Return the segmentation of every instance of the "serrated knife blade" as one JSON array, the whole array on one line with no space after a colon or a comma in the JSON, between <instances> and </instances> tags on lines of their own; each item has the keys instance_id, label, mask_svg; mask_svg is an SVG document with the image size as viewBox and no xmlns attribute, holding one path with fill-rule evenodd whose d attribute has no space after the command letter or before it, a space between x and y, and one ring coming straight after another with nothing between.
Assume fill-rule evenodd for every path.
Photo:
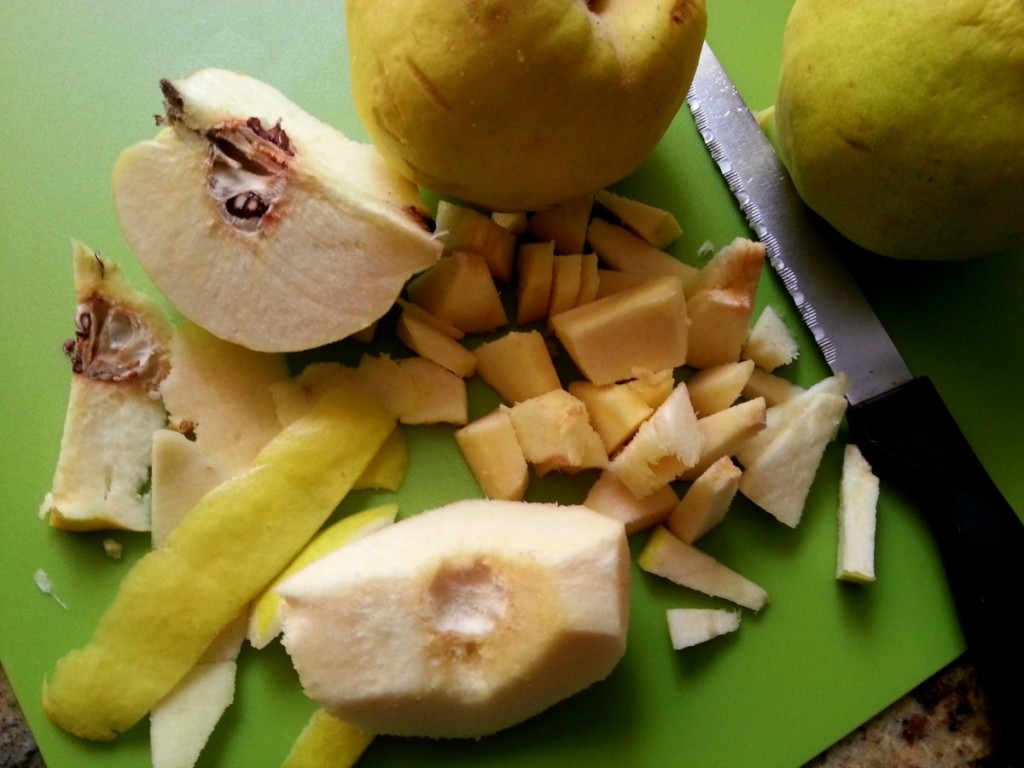
<instances>
[{"instance_id":1,"label":"serrated knife blade","mask_svg":"<svg viewBox=\"0 0 1024 768\"><path fill-rule=\"evenodd\" d=\"M1024 526L977 458L929 378L913 375L845 265L842 256L857 251L803 204L782 160L706 42L687 100L699 132L756 236L765 244L767 256L832 370L847 374L851 381L847 418L849 434L882 480L902 487L916 503L932 531L944 565L953 601L980 681L991 703L999 765L1024 765L1024 731L1021 727L1019 698L1024 690L1024 652L1010 623L1024 596Z\"/></svg>"}]
</instances>

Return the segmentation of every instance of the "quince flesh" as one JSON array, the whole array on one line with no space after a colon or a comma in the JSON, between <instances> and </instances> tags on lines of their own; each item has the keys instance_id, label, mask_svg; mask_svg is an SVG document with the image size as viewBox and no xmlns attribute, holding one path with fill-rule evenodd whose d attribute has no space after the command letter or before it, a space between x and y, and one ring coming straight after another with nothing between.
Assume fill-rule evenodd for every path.
<instances>
[{"instance_id":1,"label":"quince flesh","mask_svg":"<svg viewBox=\"0 0 1024 768\"><path fill-rule=\"evenodd\" d=\"M459 3L395 0L348 0L346 10L353 96L360 116L375 145L396 168L423 187L499 212L535 210L594 192L629 175L646 159L680 108L696 68L707 24L705 0L665 0L621 1L542 0L527 3L504 0L475 0Z\"/></svg>"},{"instance_id":2,"label":"quince flesh","mask_svg":"<svg viewBox=\"0 0 1024 768\"><path fill-rule=\"evenodd\" d=\"M221 338L258 351L287 352L320 346L366 329L390 309L407 279L437 261L443 247L427 227L429 213L415 186L389 169L373 147L353 141L308 114L268 84L228 70L204 69L182 79L161 81L166 113L158 136L125 149L114 164L113 185L115 208L123 234L156 287L189 319Z\"/></svg>"},{"instance_id":3,"label":"quince flesh","mask_svg":"<svg viewBox=\"0 0 1024 768\"><path fill-rule=\"evenodd\" d=\"M630 590L630 553L622 523L581 506L471 499L416 514L351 544L307 567L277 588L285 600L283 641L307 694L329 713L369 733L473 739L512 726L608 676L625 652Z\"/></svg>"},{"instance_id":4,"label":"quince flesh","mask_svg":"<svg viewBox=\"0 0 1024 768\"><path fill-rule=\"evenodd\" d=\"M849 239L867 249L886 256L913 259L958 259L1014 250L1024 247L1024 154L1021 150L1021 125L1024 120L1024 6L1016 0L975 0L951 3L926 0L845 2L841 0L796 0L785 31L775 113L779 151L806 203Z\"/></svg>"}]
</instances>

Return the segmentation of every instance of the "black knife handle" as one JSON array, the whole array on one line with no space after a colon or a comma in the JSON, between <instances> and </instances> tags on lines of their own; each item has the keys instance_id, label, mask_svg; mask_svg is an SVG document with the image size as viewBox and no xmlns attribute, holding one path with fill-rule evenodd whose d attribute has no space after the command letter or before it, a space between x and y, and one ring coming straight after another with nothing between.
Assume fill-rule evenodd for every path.
<instances>
[{"instance_id":1,"label":"black knife handle","mask_svg":"<svg viewBox=\"0 0 1024 768\"><path fill-rule=\"evenodd\" d=\"M846 413L851 437L880 478L899 486L918 503L936 541L958 616L980 683L990 703L1000 765L1024 765L1024 721L1021 716L1024 699L1024 643L1012 627L1019 621L1019 611L1024 602L1024 524L998 489L967 442L930 379L921 376L889 392L850 407Z\"/></svg>"}]
</instances>

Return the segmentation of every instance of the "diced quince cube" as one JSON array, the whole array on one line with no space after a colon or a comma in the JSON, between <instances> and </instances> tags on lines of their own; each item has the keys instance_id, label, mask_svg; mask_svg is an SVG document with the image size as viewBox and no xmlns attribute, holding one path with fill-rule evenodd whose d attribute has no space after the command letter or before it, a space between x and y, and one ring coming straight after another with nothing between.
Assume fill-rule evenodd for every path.
<instances>
[{"instance_id":1,"label":"diced quince cube","mask_svg":"<svg viewBox=\"0 0 1024 768\"><path fill-rule=\"evenodd\" d=\"M737 492L741 471L729 456L724 456L715 462L692 483L666 520L666 526L684 542L692 544L722 522L726 515Z\"/></svg>"},{"instance_id":2,"label":"diced quince cube","mask_svg":"<svg viewBox=\"0 0 1024 768\"><path fill-rule=\"evenodd\" d=\"M467 378L475 372L476 358L473 353L453 338L438 330L436 326L423 320L420 316L404 309L399 318L396 331L397 337L414 352L439 364L461 378Z\"/></svg>"},{"instance_id":3,"label":"diced quince cube","mask_svg":"<svg viewBox=\"0 0 1024 768\"><path fill-rule=\"evenodd\" d=\"M482 491L487 498L507 500L522 500L528 487L529 477L529 467L506 408L499 408L457 430L454 435L456 441Z\"/></svg>"},{"instance_id":4,"label":"diced quince cube","mask_svg":"<svg viewBox=\"0 0 1024 768\"><path fill-rule=\"evenodd\" d=\"M622 522L628 536L663 522L675 507L679 500L672 486L667 484L641 499L636 498L623 482L612 471L604 470L590 488L583 505Z\"/></svg>"},{"instance_id":5,"label":"diced quince cube","mask_svg":"<svg viewBox=\"0 0 1024 768\"><path fill-rule=\"evenodd\" d=\"M449 254L461 251L479 254L484 260L492 276L506 283L511 279L513 258L515 250L515 235L490 216L468 207L442 200L438 204L435 220L436 228L443 240L445 253Z\"/></svg>"},{"instance_id":6,"label":"diced quince cube","mask_svg":"<svg viewBox=\"0 0 1024 768\"><path fill-rule=\"evenodd\" d=\"M624 483L636 497L643 498L679 476L683 471L697 463L700 457L702 436L698 427L698 421L690 403L685 383L679 383L665 402L641 425L634 436L613 458L609 467Z\"/></svg>"},{"instance_id":7,"label":"diced quince cube","mask_svg":"<svg viewBox=\"0 0 1024 768\"><path fill-rule=\"evenodd\" d=\"M596 201L612 213L628 228L656 248L663 249L679 238L683 232L676 219L669 211L602 189L595 196Z\"/></svg>"},{"instance_id":8,"label":"diced quince cube","mask_svg":"<svg viewBox=\"0 0 1024 768\"><path fill-rule=\"evenodd\" d=\"M847 444L845 448L841 473L836 578L842 580L860 583L875 582L875 565L874 560L877 506L879 491L879 480L855 444Z\"/></svg>"},{"instance_id":9,"label":"diced quince cube","mask_svg":"<svg viewBox=\"0 0 1024 768\"><path fill-rule=\"evenodd\" d=\"M562 388L518 403L507 410L526 459L542 475L550 471L576 472L580 470L607 466L607 456L600 438L591 426L585 405Z\"/></svg>"},{"instance_id":10,"label":"diced quince cube","mask_svg":"<svg viewBox=\"0 0 1024 768\"><path fill-rule=\"evenodd\" d=\"M529 331L511 331L491 341L483 343L474 350L477 374L507 402L513 404L561 388L561 384L544 337L537 330Z\"/></svg>"},{"instance_id":11,"label":"diced quince cube","mask_svg":"<svg viewBox=\"0 0 1024 768\"><path fill-rule=\"evenodd\" d=\"M598 289L595 299L625 290L636 286L651 279L648 275L638 272L627 272L615 269L599 267L598 272Z\"/></svg>"},{"instance_id":12,"label":"diced quince cube","mask_svg":"<svg viewBox=\"0 0 1024 768\"><path fill-rule=\"evenodd\" d=\"M766 404L762 398L756 398L752 400L741 401L726 409L698 419L697 427L701 434L701 457L695 464L680 475L681 480L694 480L720 458L731 455L742 448L745 443L766 428Z\"/></svg>"},{"instance_id":13,"label":"diced quince cube","mask_svg":"<svg viewBox=\"0 0 1024 768\"><path fill-rule=\"evenodd\" d=\"M799 354L799 344L790 330L772 307L766 306L751 329L743 353L744 357L755 362L758 367L769 372L796 359Z\"/></svg>"},{"instance_id":14,"label":"diced quince cube","mask_svg":"<svg viewBox=\"0 0 1024 768\"><path fill-rule=\"evenodd\" d=\"M678 277L669 276L660 278L552 316L550 322L553 331L584 376L595 384L609 384L634 378L641 373L672 369L683 364L687 355L688 324L683 284Z\"/></svg>"},{"instance_id":15,"label":"diced quince cube","mask_svg":"<svg viewBox=\"0 0 1024 768\"><path fill-rule=\"evenodd\" d=\"M537 239L553 241L556 252L562 254L579 253L583 250L593 203L593 195L584 195L532 213L529 219L529 228Z\"/></svg>"},{"instance_id":16,"label":"diced quince cube","mask_svg":"<svg viewBox=\"0 0 1024 768\"><path fill-rule=\"evenodd\" d=\"M580 285L575 304L577 306L591 302L597 298L600 283L599 272L599 261L595 252L581 254L580 277Z\"/></svg>"},{"instance_id":17,"label":"diced quince cube","mask_svg":"<svg viewBox=\"0 0 1024 768\"><path fill-rule=\"evenodd\" d=\"M675 583L704 593L711 596L725 598L757 612L768 602L768 595L765 590L704 552L682 541L663 526L656 526L637 559L640 568L650 573L666 578Z\"/></svg>"},{"instance_id":18,"label":"diced quince cube","mask_svg":"<svg viewBox=\"0 0 1024 768\"><path fill-rule=\"evenodd\" d=\"M468 423L468 394L465 380L442 366L424 357L401 358L396 361L402 370L413 382L418 393L414 406L404 413L400 420L403 424L431 424L446 423L460 426Z\"/></svg>"},{"instance_id":19,"label":"diced quince cube","mask_svg":"<svg viewBox=\"0 0 1024 768\"><path fill-rule=\"evenodd\" d=\"M590 246L604 264L617 270L641 274L648 278L672 275L679 277L687 287L698 278L699 270L693 266L680 261L670 254L651 245L627 229L598 218L593 218L588 228L587 237Z\"/></svg>"},{"instance_id":20,"label":"diced quince cube","mask_svg":"<svg viewBox=\"0 0 1024 768\"><path fill-rule=\"evenodd\" d=\"M569 384L568 391L586 405L592 425L601 437L609 456L614 453L633 436L640 426L654 411L635 390L626 384L596 385L584 380L576 380Z\"/></svg>"},{"instance_id":21,"label":"diced quince cube","mask_svg":"<svg viewBox=\"0 0 1024 768\"><path fill-rule=\"evenodd\" d=\"M534 243L522 243L519 248L517 305L516 318L517 323L524 324L538 321L548 317L552 290L554 267L554 242L549 241Z\"/></svg>"},{"instance_id":22,"label":"diced quince cube","mask_svg":"<svg viewBox=\"0 0 1024 768\"><path fill-rule=\"evenodd\" d=\"M686 608L668 609L666 613L671 643L674 650L680 650L738 630L741 618L739 612L734 610Z\"/></svg>"},{"instance_id":23,"label":"diced quince cube","mask_svg":"<svg viewBox=\"0 0 1024 768\"><path fill-rule=\"evenodd\" d=\"M788 526L795 527L800 521L808 494L827 446L835 437L847 406L846 397L830 390L833 385L826 379L793 399L767 410L767 425L761 433L745 441L734 454L745 469L738 488L746 497Z\"/></svg>"},{"instance_id":24,"label":"diced quince cube","mask_svg":"<svg viewBox=\"0 0 1024 768\"><path fill-rule=\"evenodd\" d=\"M483 256L467 251L459 251L443 257L432 266L412 279L407 287L410 299L428 312L451 323L466 333L481 333L490 331L507 324L507 318L496 285Z\"/></svg>"},{"instance_id":25,"label":"diced quince cube","mask_svg":"<svg viewBox=\"0 0 1024 768\"><path fill-rule=\"evenodd\" d=\"M554 257L552 286L549 307L549 315L553 316L572 308L576 306L581 284L582 260L582 254L559 254Z\"/></svg>"},{"instance_id":26,"label":"diced quince cube","mask_svg":"<svg viewBox=\"0 0 1024 768\"><path fill-rule=\"evenodd\" d=\"M804 391L804 388L784 378L755 367L748 381L743 390L742 395L748 399L763 397L768 406L777 405L788 400Z\"/></svg>"},{"instance_id":27,"label":"diced quince cube","mask_svg":"<svg viewBox=\"0 0 1024 768\"><path fill-rule=\"evenodd\" d=\"M754 369L754 361L744 360L704 369L697 372L688 380L687 384L694 410L702 417L723 410L733 404L741 395Z\"/></svg>"},{"instance_id":28,"label":"diced quince cube","mask_svg":"<svg viewBox=\"0 0 1024 768\"><path fill-rule=\"evenodd\" d=\"M764 244L743 238L738 238L717 253L702 270L687 294L687 307L690 320L691 342L686 363L696 368L705 368L739 360L748 337L765 251Z\"/></svg>"}]
</instances>

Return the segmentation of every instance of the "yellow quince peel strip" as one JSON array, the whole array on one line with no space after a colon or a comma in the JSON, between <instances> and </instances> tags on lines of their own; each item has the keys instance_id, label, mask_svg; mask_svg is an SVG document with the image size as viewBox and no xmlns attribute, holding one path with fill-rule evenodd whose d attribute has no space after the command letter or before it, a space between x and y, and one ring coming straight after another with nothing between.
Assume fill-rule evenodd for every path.
<instances>
[{"instance_id":1,"label":"yellow quince peel strip","mask_svg":"<svg viewBox=\"0 0 1024 768\"><path fill-rule=\"evenodd\" d=\"M395 420L373 398L346 386L326 393L311 411L288 426L261 451L249 469L208 492L169 535L165 547L145 554L126 576L87 645L60 658L43 688L43 706L48 715L59 727L88 740L110 740L136 723L195 665L216 635L286 566L322 526L395 428Z\"/></svg>"},{"instance_id":2,"label":"yellow quince peel strip","mask_svg":"<svg viewBox=\"0 0 1024 768\"><path fill-rule=\"evenodd\" d=\"M306 726L296 739L291 750L283 763L281 768L351 768L373 740L374 735L363 731L338 718L332 716L322 709L316 709L312 715Z\"/></svg>"}]
</instances>

